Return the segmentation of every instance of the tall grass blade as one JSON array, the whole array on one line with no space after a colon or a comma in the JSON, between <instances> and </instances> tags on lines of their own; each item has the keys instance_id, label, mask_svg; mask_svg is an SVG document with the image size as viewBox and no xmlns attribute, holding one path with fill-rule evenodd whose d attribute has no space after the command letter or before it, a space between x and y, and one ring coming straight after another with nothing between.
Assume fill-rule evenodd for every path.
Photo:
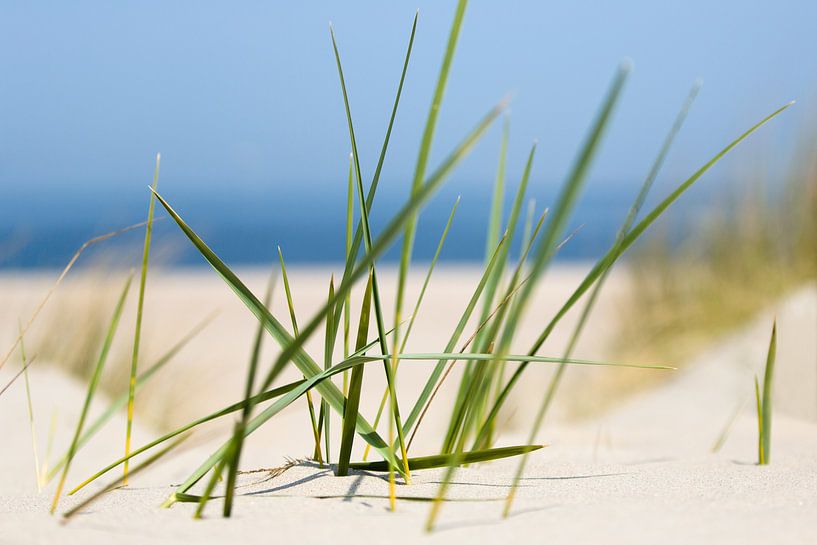
<instances>
[{"instance_id":1,"label":"tall grass blade","mask_svg":"<svg viewBox=\"0 0 817 545\"><path fill-rule=\"evenodd\" d=\"M306 398L315 445L313 453L313 458L322 466L323 460L320 442L320 427L316 419L314 405L311 392L307 392ZM287 304L295 337L299 336L299 331L288 277L284 260L280 246L278 246L278 251L286 297Z\"/></svg>"},{"instance_id":2,"label":"tall grass blade","mask_svg":"<svg viewBox=\"0 0 817 545\"><path fill-rule=\"evenodd\" d=\"M245 387L244 404L240 421L235 427L233 436L234 444L231 452L232 456L224 460L228 468L228 473L226 485L223 512L224 517L230 517L235 486L244 438L242 431L251 416L251 407L248 401L252 396L262 344L264 332L263 321L260 320L253 343ZM272 273L269 279L263 303L266 307L270 306L276 275Z\"/></svg>"},{"instance_id":3,"label":"tall grass blade","mask_svg":"<svg viewBox=\"0 0 817 545\"><path fill-rule=\"evenodd\" d=\"M762 459L761 464L768 464L770 461L770 454L772 423L772 412L773 380L776 357L777 335L776 320L773 325L765 367L763 386L761 419Z\"/></svg>"},{"instance_id":4,"label":"tall grass blade","mask_svg":"<svg viewBox=\"0 0 817 545\"><path fill-rule=\"evenodd\" d=\"M78 423L69 449L67 458L60 477L50 509L51 514L55 513L72 460L76 451L76 446L83 428L84 423L110 350L119 322L132 279L130 274L118 300L103 343L100 354L90 380Z\"/></svg>"},{"instance_id":5,"label":"tall grass blade","mask_svg":"<svg viewBox=\"0 0 817 545\"><path fill-rule=\"evenodd\" d=\"M353 161L365 248L367 253L372 252L372 238L368 216L368 209L366 205L360 165L360 158L357 147L347 90L338 49L334 33L330 26L330 33L340 81L353 157ZM410 481L410 473L405 463L407 456L397 398L393 366L384 361L384 367L390 400L390 413L398 432L398 438L402 457L404 461L403 473L406 480ZM372 279L372 292L376 322L379 337L381 353L388 353L385 335L386 329L382 311L382 307L376 270L374 262L372 262L370 268ZM399 315L394 324L400 323ZM399 329L394 333L397 337ZM389 442L390 446L393 442L390 438ZM390 425L390 434L392 429Z\"/></svg>"},{"instance_id":6,"label":"tall grass blade","mask_svg":"<svg viewBox=\"0 0 817 545\"><path fill-rule=\"evenodd\" d=\"M22 323L17 323L21 338L20 347L22 370L24 377L24 381L30 432L32 444L32 448L38 492L41 492L44 484L44 476L40 470L41 468L39 460L34 412L31 397L31 393L30 382L28 374L28 365L22 331Z\"/></svg>"},{"instance_id":7,"label":"tall grass blade","mask_svg":"<svg viewBox=\"0 0 817 545\"><path fill-rule=\"evenodd\" d=\"M145 289L151 241L155 203L154 193L151 193L145 235L140 277L138 300L129 383L125 445L125 454L129 454L131 443L132 423L133 421L137 370L138 364ZM157 154L152 189L155 193L158 181L160 162L160 154ZM125 462L123 484L128 485L128 464Z\"/></svg>"},{"instance_id":8,"label":"tall grass blade","mask_svg":"<svg viewBox=\"0 0 817 545\"><path fill-rule=\"evenodd\" d=\"M349 391L343 416L340 453L336 474L340 476L347 476L354 438L355 424L357 418L362 386L364 366L359 366L352 370ZM372 293L372 276L371 273L365 289L362 306L355 349L360 350L365 346L368 333Z\"/></svg>"},{"instance_id":9,"label":"tall grass blade","mask_svg":"<svg viewBox=\"0 0 817 545\"><path fill-rule=\"evenodd\" d=\"M332 355L335 341L333 327L334 320L332 306L335 297L334 290L334 275L330 279L328 301L327 305L329 309L329 313L326 318L325 344L324 351L324 370L330 369L332 362ZM325 399L321 401L321 411L323 416L325 451L327 464L331 464L330 433L331 413L327 402Z\"/></svg>"}]
</instances>

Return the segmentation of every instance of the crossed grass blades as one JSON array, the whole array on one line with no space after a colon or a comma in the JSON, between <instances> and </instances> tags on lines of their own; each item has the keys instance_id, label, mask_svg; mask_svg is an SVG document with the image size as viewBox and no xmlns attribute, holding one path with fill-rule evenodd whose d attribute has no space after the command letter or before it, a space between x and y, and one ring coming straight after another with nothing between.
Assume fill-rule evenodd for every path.
<instances>
[{"instance_id":1,"label":"crossed grass blades","mask_svg":"<svg viewBox=\"0 0 817 545\"><path fill-rule=\"evenodd\" d=\"M565 231L631 70L629 62L620 67L551 211L544 211L534 228L532 201L522 233L523 250L513 266L509 249L516 236L535 159L535 145L531 148L507 222L503 219L508 122L503 131L487 236L484 272L443 351L410 355L403 352L455 212L455 204L404 332L405 287L420 210L506 108L503 100L484 116L434 170L428 169L436 126L467 5L465 0L458 3L419 150L408 200L379 233L372 233L369 221L409 65L418 17L414 18L392 111L371 182L365 186L338 43L330 30L350 140L351 156L349 169L344 270L339 280L331 279L328 300L316 314L298 327L282 254L280 259L292 324L291 333L208 246L156 190L154 177L140 280L140 300L143 296L155 198L203 257L259 321L252 353L256 354L265 331L282 350L266 373L260 375L255 355L248 365L245 395L238 402L203 417L135 449L126 448L126 454L71 489L70 494L139 455L163 444L139 468L155 463L200 424L235 413L239 418L227 440L180 484L163 505L184 501L197 501L196 517L202 516L221 474L227 472L223 514L230 517L243 440L300 397L307 397L316 459L330 461L329 424L332 410L341 420L341 439L335 469L339 476L353 469L389 472L389 506L396 508L396 479L409 483L412 470L447 468L437 496L432 499L426 529L433 529L455 470L460 465L519 455L520 463L506 500L504 514L508 513L528 455L542 447L534 442L567 365L604 365L670 369L656 364L642 366L574 359L570 356L605 279L618 259L670 206L724 156L748 136L791 105L784 105L741 134L703 165L636 223L641 207L698 90L697 83L688 96L613 243L546 326L526 354L511 353L515 334L527 312L533 291L562 243L569 239ZM533 420L528 444L497 448L497 416L530 363L558 365L558 369ZM454 364L465 366L440 452L430 456L409 457L411 439ZM376 261L402 234L402 243L395 310L390 330L383 313ZM411 360L436 362L420 394L403 419L398 398L398 363ZM374 427L359 411L363 373L370 362L382 366L388 385ZM536 354L562 318L590 290L579 321L562 356L553 358ZM351 354L351 289L365 278L366 284L354 348ZM63 480L78 449L94 434L96 423L83 433L83 418L61 466ZM305 342L321 328L325 336L323 366L304 349ZM119 404L131 406L142 375L137 375L139 334L136 330L130 392ZM357 437L382 460L351 462L352 447ZM283 370L293 364L304 378L273 388ZM68 518L104 492L126 482L127 473L64 515ZM478 327L462 342L466 326L479 305ZM331 357L341 335L344 359L334 364ZM210 472L210 477L201 494L191 494L190 489ZM387 440L377 431L384 406L389 410L385 422ZM316 420L311 393L321 396L321 411ZM376 338L368 339L369 321L375 321ZM331 378L344 375L342 391ZM93 380L86 405L93 395Z\"/></svg>"}]
</instances>

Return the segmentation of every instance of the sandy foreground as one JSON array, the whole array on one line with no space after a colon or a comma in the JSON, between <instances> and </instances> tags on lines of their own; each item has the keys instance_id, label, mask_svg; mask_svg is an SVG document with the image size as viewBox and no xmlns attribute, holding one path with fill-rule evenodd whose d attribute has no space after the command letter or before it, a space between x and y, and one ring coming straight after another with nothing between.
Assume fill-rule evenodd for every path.
<instances>
[{"instance_id":1,"label":"sandy foreground","mask_svg":"<svg viewBox=\"0 0 817 545\"><path fill-rule=\"evenodd\" d=\"M581 421L570 420L562 402L537 437L549 447L532 454L510 518L501 519L502 504L518 460L513 459L459 469L433 534L421 530L430 505L420 499L435 496L442 473L436 470L415 472L412 486L399 485L397 513L388 512L387 483L380 474L359 472L340 479L310 461L300 462L274 478L266 470L306 456L311 449L305 406L297 402L252 436L247 443L233 519L220 518L220 500L210 504L205 520L193 521L194 504L179 504L163 510L158 505L220 444L230 420L195 434L176 454L134 478L128 488L111 491L66 524L47 514L55 483L37 493L31 439L22 380L0 397L0 543L281 543L438 542L502 543L517 540L554 543L815 543L817 526L817 286L798 291L712 347L653 388ZM179 424L239 399L252 335L252 318L211 272L160 273L150 280L145 321L146 361L155 357L212 309L220 309L218 317L137 402L143 405L134 435L137 446L158 435L157 426ZM51 414L57 414L52 462L68 447L86 387L44 361L36 361L30 373L39 455L43 459ZM434 278L408 350L440 351L479 277L469 269L444 269ZM779 344L771 466L756 466L757 423L754 414L753 375L762 368L772 317L778 317ZM50 276L0 278L3 352L13 339L17 316L25 316L49 286ZM582 267L559 267L542 284L520 336L520 353L581 278ZM122 454L125 418L120 414L78 453L68 479L69 487ZM611 336L625 279L613 276L576 355L603 359ZM542 369L528 375L497 445L522 444L549 371ZM291 273L298 314L305 321L325 298L327 272L308 269ZM451 380L417 437L414 455L434 453L446 421L455 383ZM103 291L114 297L118 283L86 280L72 283L48 306L53 314L71 312L71 296L83 301ZM400 393L411 400L430 366L406 363L400 374ZM581 387L587 372L615 373L616 369L571 369L560 398L593 395ZM363 413L371 420L383 386L378 373L365 383ZM568 317L541 354L559 355L574 317ZM117 470L60 504L62 512L121 474ZM42 331L31 330L30 352L59 322L59 316L44 314ZM711 448L737 408L740 412L720 452L712 454ZM120 357L130 349L130 321L125 319L115 351ZM254 270L243 275L254 290L263 291L264 274ZM20 368L17 358L0 370L1 386ZM272 310L287 324L283 298L277 293ZM322 354L322 337L310 345L311 354ZM107 406L103 396L94 404L92 417ZM422 279L412 277L413 294ZM135 309L135 296L125 312Z\"/></svg>"}]
</instances>

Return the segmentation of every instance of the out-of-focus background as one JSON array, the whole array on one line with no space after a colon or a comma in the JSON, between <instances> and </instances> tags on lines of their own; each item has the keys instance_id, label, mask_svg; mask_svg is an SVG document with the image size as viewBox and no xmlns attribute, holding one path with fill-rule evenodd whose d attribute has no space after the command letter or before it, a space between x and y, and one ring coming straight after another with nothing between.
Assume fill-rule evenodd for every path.
<instances>
[{"instance_id":1,"label":"out-of-focus background","mask_svg":"<svg viewBox=\"0 0 817 545\"><path fill-rule=\"evenodd\" d=\"M144 220L156 152L162 153L159 189L227 263L247 273L259 292L280 244L293 270L295 297L305 320L325 296L329 273L343 258L349 140L327 24L333 23L344 65L365 180L371 179L388 119L416 6L421 10L414 49L373 214L375 230L405 201L455 3L421 1L413 4L372 2L244 3L235 6L212 2L6 3L0 7L0 272L4 345L13 342L18 318L25 321L76 249L90 237ZM509 196L516 189L531 142L539 141L529 192L539 212L552 203L619 61L631 57L636 65L570 227L582 229L558 254L556 272L541 290L528 337L534 334L612 241L690 86L701 77L705 84L645 206L655 203L735 137L769 112L795 98L800 103L713 168L630 254L599 303L598 315L578 352L587 357L680 363L817 276L817 165L815 161L817 76L816 4L804 0L774 3L745 1L656 3L638 0L612 3L474 2L469 6L442 108L430 164L436 165L490 107L511 93L507 180ZM156 222L146 309L145 358L156 358L210 311L221 310L180 371L141 406L161 428L201 413L191 401L183 409L167 406L167 388L183 379L202 389L217 382L226 401L238 396L254 322L169 220ZM415 254L418 264L429 261L456 195L463 199L442 255L442 273L429 292L431 310L419 317L416 349L441 350L440 329L450 329L478 278L473 265L481 264L502 125L497 123L422 213ZM138 230L93 247L83 257L30 334L30 351L83 377L92 364L125 269L139 264L143 232ZM564 413L581 415L652 380L641 373L603 373L577 375L600 395L567 397ZM131 324L118 339L118 370L128 368ZM120 392L125 379L115 374L106 379L108 393ZM548 349L559 353L569 331L570 320ZM278 316L287 316L279 285L274 304ZM411 279L415 295L424 269L418 265ZM399 254L393 249L380 262L387 269ZM225 380L225 369L240 369Z\"/></svg>"}]
</instances>

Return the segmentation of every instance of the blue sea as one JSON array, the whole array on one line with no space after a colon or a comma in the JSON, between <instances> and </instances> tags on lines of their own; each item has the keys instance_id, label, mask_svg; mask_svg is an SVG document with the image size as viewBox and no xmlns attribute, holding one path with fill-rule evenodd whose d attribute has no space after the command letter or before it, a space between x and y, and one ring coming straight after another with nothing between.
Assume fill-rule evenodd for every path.
<instances>
[{"instance_id":1,"label":"blue sea","mask_svg":"<svg viewBox=\"0 0 817 545\"><path fill-rule=\"evenodd\" d=\"M342 263L344 256L346 194L342 191L311 191L308 197L295 188L287 193L251 189L219 190L197 191L180 189L163 193L175 209L220 257L231 266L270 264L277 258L276 247L280 245L288 262L295 264ZM64 265L85 240L145 220L147 212L147 191L70 191L59 189L37 192L20 190L7 196L0 219L0 269L56 268ZM609 247L633 200L634 189L588 192L580 202L567 231L579 230L558 254L556 259L564 261L585 261L597 258ZM442 263L476 263L484 260L486 229L491 197L489 190L473 192L463 196L441 256ZM168 266L203 266L205 262L157 202L157 219L154 231L154 260ZM415 242L414 259L421 262L431 260L457 192L444 189L423 208ZM135 230L94 246L84 254L81 263L87 265L102 261L123 266L138 265L144 230ZM376 197L372 220L375 236L404 202L405 196L385 191ZM678 231L695 207L683 204L672 212L675 217L673 231ZM536 217L557 197L554 191L537 196ZM399 239L379 261L392 263L399 258ZM517 252L520 244L518 235L512 246ZM509 188L505 201L511 201L513 188ZM506 220L511 202L506 202Z\"/></svg>"}]
</instances>

